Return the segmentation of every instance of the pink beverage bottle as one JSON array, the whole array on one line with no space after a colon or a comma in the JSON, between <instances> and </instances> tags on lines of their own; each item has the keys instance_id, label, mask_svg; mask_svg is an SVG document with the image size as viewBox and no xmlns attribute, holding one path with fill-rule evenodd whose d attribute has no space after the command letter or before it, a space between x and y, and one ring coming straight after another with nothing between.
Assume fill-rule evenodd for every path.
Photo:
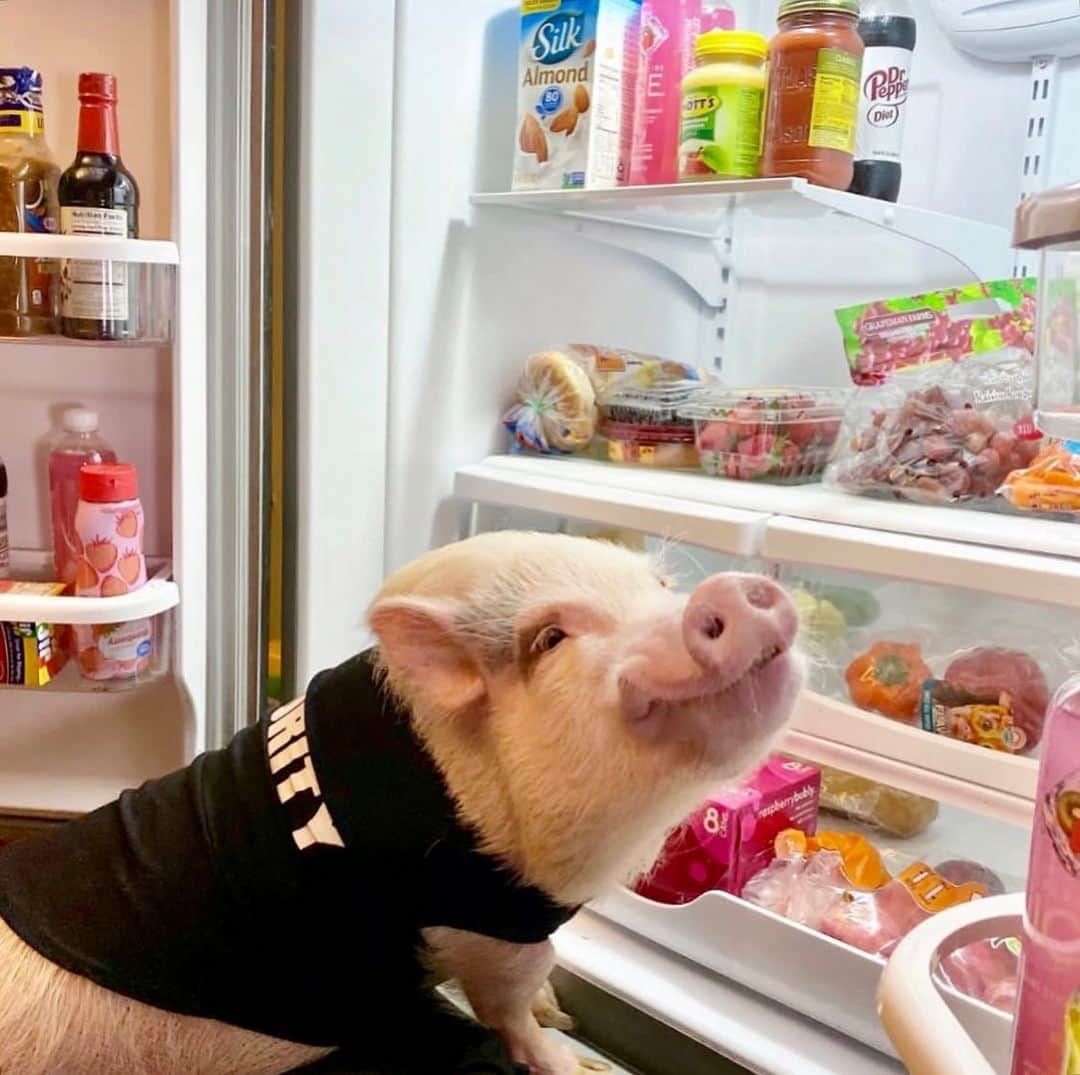
<instances>
[{"instance_id":1,"label":"pink beverage bottle","mask_svg":"<svg viewBox=\"0 0 1080 1075\"><path fill-rule=\"evenodd\" d=\"M115 597L131 593L146 584L147 576L143 547L144 515L138 496L138 479L135 467L129 464L113 463L82 466L79 477L79 499L75 516L75 530L83 552L76 563L75 595L92 597ZM148 668L152 649L152 627L147 619L121 623L76 625L74 629L76 654L84 676L97 681L131 677Z\"/></svg>"},{"instance_id":2,"label":"pink beverage bottle","mask_svg":"<svg viewBox=\"0 0 1080 1075\"><path fill-rule=\"evenodd\" d=\"M98 417L95 412L82 408L72 408L64 412L61 419L62 429L50 446L48 469L51 520L56 578L70 586L74 584L77 562L83 551L75 530L75 518L79 497L79 471L86 464L114 463L117 455L98 433Z\"/></svg>"},{"instance_id":3,"label":"pink beverage bottle","mask_svg":"<svg viewBox=\"0 0 1080 1075\"><path fill-rule=\"evenodd\" d=\"M704 0L702 10L700 31L703 35L713 29L728 30L734 30L736 26L736 17L735 12L726 0Z\"/></svg>"},{"instance_id":4,"label":"pink beverage bottle","mask_svg":"<svg viewBox=\"0 0 1080 1075\"><path fill-rule=\"evenodd\" d=\"M678 156L682 101L681 81L694 65L694 45L700 29L702 0L644 0L642 5L638 75L636 87L630 181L633 185L667 184L678 181Z\"/></svg>"},{"instance_id":5,"label":"pink beverage bottle","mask_svg":"<svg viewBox=\"0 0 1080 1075\"><path fill-rule=\"evenodd\" d=\"M1012 1075L1080 1075L1080 675L1063 684L1051 702L1043 738L1029 867L1017 1013L1014 1033Z\"/></svg>"}]
</instances>

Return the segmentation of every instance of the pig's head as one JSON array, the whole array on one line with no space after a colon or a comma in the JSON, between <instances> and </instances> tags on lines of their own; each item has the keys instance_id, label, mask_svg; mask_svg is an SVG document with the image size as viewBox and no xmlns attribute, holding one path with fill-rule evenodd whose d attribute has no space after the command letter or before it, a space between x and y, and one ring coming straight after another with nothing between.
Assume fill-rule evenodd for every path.
<instances>
[{"instance_id":1,"label":"pig's head","mask_svg":"<svg viewBox=\"0 0 1080 1075\"><path fill-rule=\"evenodd\" d=\"M688 594L675 591L649 558L614 545L561 535L502 532L479 537L434 551L390 577L368 611L390 687L411 710L416 729L435 758L464 819L477 829L485 848L509 863L523 878L566 904L581 902L651 866L667 833L719 783L736 779L760 760L786 720L801 682L801 662L792 650L797 628L796 613L779 586L762 576L735 574L714 575Z\"/></svg>"}]
</instances>

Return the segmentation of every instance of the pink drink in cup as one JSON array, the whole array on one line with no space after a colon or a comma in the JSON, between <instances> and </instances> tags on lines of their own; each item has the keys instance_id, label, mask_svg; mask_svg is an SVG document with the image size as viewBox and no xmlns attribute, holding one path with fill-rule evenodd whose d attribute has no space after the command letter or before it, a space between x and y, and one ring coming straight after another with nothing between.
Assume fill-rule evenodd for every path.
<instances>
[{"instance_id":1,"label":"pink drink in cup","mask_svg":"<svg viewBox=\"0 0 1080 1075\"><path fill-rule=\"evenodd\" d=\"M82 552L75 528L75 517L79 499L79 472L84 465L116 462L116 454L98 433L98 417L95 412L81 408L73 408L63 412L62 431L52 442L48 459L48 471L54 558L57 579L69 586L74 585L77 562Z\"/></svg>"},{"instance_id":2,"label":"pink drink in cup","mask_svg":"<svg viewBox=\"0 0 1080 1075\"><path fill-rule=\"evenodd\" d=\"M84 466L80 472L80 495L75 520L75 528L82 553L76 564L75 591L77 596L117 597L139 589L148 580L143 550L144 518L138 495L138 480L134 465L116 463ZM132 677L149 666L152 647L152 629L148 620L143 619L124 623L76 625L74 631L77 657L84 676L96 681Z\"/></svg>"},{"instance_id":3,"label":"pink drink in cup","mask_svg":"<svg viewBox=\"0 0 1080 1075\"><path fill-rule=\"evenodd\" d=\"M1019 998L1014 1036L1012 1075L1080 1075L1080 675L1063 684L1051 702L1043 736L1030 859L1021 960Z\"/></svg>"}]
</instances>

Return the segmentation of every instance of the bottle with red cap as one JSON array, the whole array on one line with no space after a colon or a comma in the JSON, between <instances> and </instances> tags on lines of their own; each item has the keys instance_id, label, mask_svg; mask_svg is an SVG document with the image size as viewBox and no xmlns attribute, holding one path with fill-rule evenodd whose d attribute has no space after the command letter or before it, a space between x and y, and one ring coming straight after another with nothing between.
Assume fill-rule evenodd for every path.
<instances>
[{"instance_id":1,"label":"bottle with red cap","mask_svg":"<svg viewBox=\"0 0 1080 1075\"><path fill-rule=\"evenodd\" d=\"M59 180L60 227L64 235L103 235L135 239L138 235L139 190L135 180L120 158L116 79L108 73L83 73L78 81L80 108L76 157ZM68 259L63 263L61 277L61 324L64 335L81 339L124 340L138 338L138 290L137 265L121 262L100 262Z\"/></svg>"},{"instance_id":2,"label":"bottle with red cap","mask_svg":"<svg viewBox=\"0 0 1080 1075\"><path fill-rule=\"evenodd\" d=\"M147 574L143 548L144 514L138 495L138 479L135 467L128 463L83 465L79 477L79 500L75 517L75 530L81 550L75 573L75 592L76 596L115 597L130 593L147 583ZM146 619L124 623L75 625L75 648L82 673L90 679L103 680L133 676L149 667L152 645L152 628Z\"/></svg>"}]
</instances>

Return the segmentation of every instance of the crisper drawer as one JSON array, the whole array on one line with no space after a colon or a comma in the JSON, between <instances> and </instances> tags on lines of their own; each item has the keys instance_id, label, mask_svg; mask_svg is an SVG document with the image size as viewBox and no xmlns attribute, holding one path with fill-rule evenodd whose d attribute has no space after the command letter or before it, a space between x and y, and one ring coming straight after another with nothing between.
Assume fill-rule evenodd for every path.
<instances>
[{"instance_id":1,"label":"crisper drawer","mask_svg":"<svg viewBox=\"0 0 1080 1075\"><path fill-rule=\"evenodd\" d=\"M896 1056L882 1028L877 1011L877 987L886 960L865 953L723 892L708 892L687 905L671 906L652 902L622 888L589 906L593 911L693 961L888 1055ZM944 987L941 994L996 1070L1008 1070L1012 1021L1006 1014Z\"/></svg>"}]
</instances>

